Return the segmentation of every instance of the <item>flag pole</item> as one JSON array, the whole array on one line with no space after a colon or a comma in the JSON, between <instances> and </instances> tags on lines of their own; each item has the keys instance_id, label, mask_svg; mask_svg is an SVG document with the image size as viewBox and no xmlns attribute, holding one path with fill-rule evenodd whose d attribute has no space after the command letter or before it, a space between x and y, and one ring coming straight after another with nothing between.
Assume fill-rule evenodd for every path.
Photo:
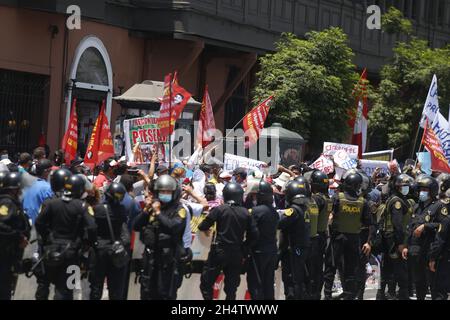
<instances>
[{"instance_id":1,"label":"flag pole","mask_svg":"<svg viewBox=\"0 0 450 320\"><path fill-rule=\"evenodd\" d=\"M169 87L169 133L170 131L171 126L172 110L172 87L173 75L171 72L170 76ZM170 133L168 137L169 141L169 170L170 170L172 163L172 152L171 139L171 135Z\"/></svg>"},{"instance_id":2,"label":"flag pole","mask_svg":"<svg viewBox=\"0 0 450 320\"><path fill-rule=\"evenodd\" d=\"M417 129L416 134L414 141L414 143L411 153L411 158L414 158L414 153L417 142L417 140L419 136L420 128L420 121ZM421 143L419 146L419 150L421 145Z\"/></svg>"}]
</instances>

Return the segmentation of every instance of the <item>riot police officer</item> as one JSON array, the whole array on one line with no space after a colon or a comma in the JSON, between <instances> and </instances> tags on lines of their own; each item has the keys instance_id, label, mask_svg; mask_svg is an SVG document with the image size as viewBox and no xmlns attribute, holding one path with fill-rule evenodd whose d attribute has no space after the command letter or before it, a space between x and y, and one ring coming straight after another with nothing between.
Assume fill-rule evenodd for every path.
<instances>
[{"instance_id":1,"label":"riot police officer","mask_svg":"<svg viewBox=\"0 0 450 320\"><path fill-rule=\"evenodd\" d=\"M247 279L248 287L252 300L274 300L274 284L275 272L277 261L277 226L279 219L279 215L273 206L273 190L271 185L267 182L263 180L259 183L256 195L257 205L251 209L249 211L255 220L259 233L259 239L251 249L250 256L251 261L247 273Z\"/></svg>"},{"instance_id":2,"label":"riot police officer","mask_svg":"<svg viewBox=\"0 0 450 320\"><path fill-rule=\"evenodd\" d=\"M55 300L73 300L73 294L74 284L68 285L67 279L75 272L74 266L79 266L79 253L83 246L94 244L96 237L96 227L93 215L93 210L80 199L85 191L85 180L77 174L70 177L64 186L64 191L63 196L46 202L36 220L35 226L37 232L42 239L44 250L44 266L47 278L55 285Z\"/></svg>"},{"instance_id":3,"label":"riot police officer","mask_svg":"<svg viewBox=\"0 0 450 320\"><path fill-rule=\"evenodd\" d=\"M18 199L20 193L21 181L21 177L19 173L15 172L0 172L0 300L10 300L13 286L14 273L19 271L17 267L22 258L23 250L27 244L30 236L30 227L27 216L23 211L20 203Z\"/></svg>"},{"instance_id":4,"label":"riot police officer","mask_svg":"<svg viewBox=\"0 0 450 320\"><path fill-rule=\"evenodd\" d=\"M51 172L49 177L50 181L50 185L54 195L53 197L45 200L43 206L44 207L46 203L52 199L61 198L63 195L65 184L73 174L69 170L64 168L61 168ZM36 277L37 285L35 296L36 300L48 300L49 294L50 282L46 275L44 271L43 263L39 263L38 265L33 265L34 269L33 272ZM38 237L38 252L39 256L43 256L43 246L42 239Z\"/></svg>"},{"instance_id":5,"label":"riot police officer","mask_svg":"<svg viewBox=\"0 0 450 320\"><path fill-rule=\"evenodd\" d=\"M95 264L90 276L90 285L91 289L90 296L90 300L100 300L102 296L104 282L106 277L110 300L118 300L122 299L124 294L127 265L129 261L129 254L130 236L126 226L127 218L127 213L124 206L121 203L126 193L125 187L120 183L113 182L108 187L105 193L105 202L94 207L94 216L97 227L97 238L95 250Z\"/></svg>"},{"instance_id":6,"label":"riot police officer","mask_svg":"<svg viewBox=\"0 0 450 320\"><path fill-rule=\"evenodd\" d=\"M240 275L245 254L258 238L258 231L255 221L246 208L242 207L244 190L240 184L232 182L226 185L223 190L224 204L212 209L199 226L198 229L209 234L209 230L216 222L216 233L215 238L212 243L210 251L201 276L200 288L202 295L205 300L212 300L213 296L213 285L220 272L224 271L224 289L227 300L235 300L237 289L240 283Z\"/></svg>"},{"instance_id":7,"label":"riot police officer","mask_svg":"<svg viewBox=\"0 0 450 320\"><path fill-rule=\"evenodd\" d=\"M319 170L315 170L311 175L311 185L312 197L317 204L319 212L317 224L318 243L317 246L317 259L315 264L312 268L317 271L317 277L315 281L316 284L311 293L311 299L320 300L320 298L324 280L323 281L324 260L328 237L328 223L332 208L332 202L328 194L329 180L327 175L323 172Z\"/></svg>"},{"instance_id":8,"label":"riot police officer","mask_svg":"<svg viewBox=\"0 0 450 320\"><path fill-rule=\"evenodd\" d=\"M416 179L416 184L419 194L419 201L414 210L408 229L408 235L407 246L402 253L403 257L408 259L408 264L411 264L413 281L415 285L417 300L424 300L428 289L428 283L427 279L430 275L427 270L427 256L430 243L430 238L426 235L431 233L432 229L429 223L431 218L431 214L435 211L433 207L438 202L437 198L439 190L439 186L436 179L427 175L421 175Z\"/></svg>"},{"instance_id":9,"label":"riot police officer","mask_svg":"<svg viewBox=\"0 0 450 320\"><path fill-rule=\"evenodd\" d=\"M179 200L181 196L181 188L173 177L166 175L161 175L155 182L153 188L153 194L155 198L150 208L146 208L141 214L136 217L133 229L140 232L142 241L145 245L143 271L140 278L141 288L141 299L146 300L150 299L169 300L176 299L177 286L179 274L179 263L181 252L183 252L183 235L186 224L186 209L180 204Z\"/></svg>"},{"instance_id":10,"label":"riot police officer","mask_svg":"<svg viewBox=\"0 0 450 320\"><path fill-rule=\"evenodd\" d=\"M380 288L377 294L377 299L382 301L386 299L384 290L388 282L391 282L389 286L395 289L395 283L399 285L398 299L403 300L409 300L408 291L407 266L401 255L404 248L404 220L410 210L410 204L407 199L410 189L410 178L405 174L401 174L396 176L393 182L392 194L386 202L384 211L381 216L378 225L380 236L380 246L379 250L383 254L381 266L381 271Z\"/></svg>"},{"instance_id":11,"label":"riot police officer","mask_svg":"<svg viewBox=\"0 0 450 320\"><path fill-rule=\"evenodd\" d=\"M341 264L343 283L343 299L350 300L356 298L357 290L357 270L361 254L369 256L371 248L370 242L374 231L373 218L370 212L367 202L361 194L361 187L363 180L362 176L358 173L350 173L345 177L343 185L343 192L336 193L333 197L333 206L331 234L331 244L335 263ZM360 232L363 227L368 227L368 240L363 244L360 243ZM324 276L330 282L334 280L334 275L327 269Z\"/></svg>"},{"instance_id":12,"label":"riot police officer","mask_svg":"<svg viewBox=\"0 0 450 320\"><path fill-rule=\"evenodd\" d=\"M305 267L307 254L307 250L310 244L310 219L308 211L309 199L308 200L309 188L305 180L293 180L288 183L285 190L286 204L287 209L284 210L280 219L278 226L281 231L279 247L282 272L282 277L286 299L293 300L301 300L306 298Z\"/></svg>"}]
</instances>

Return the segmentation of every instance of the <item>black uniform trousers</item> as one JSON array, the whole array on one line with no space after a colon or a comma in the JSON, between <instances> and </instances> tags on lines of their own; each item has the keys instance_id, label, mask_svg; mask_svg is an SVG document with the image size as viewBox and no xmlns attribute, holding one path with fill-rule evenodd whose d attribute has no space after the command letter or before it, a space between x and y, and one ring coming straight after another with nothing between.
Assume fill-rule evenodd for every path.
<instances>
[{"instance_id":1,"label":"black uniform trousers","mask_svg":"<svg viewBox=\"0 0 450 320\"><path fill-rule=\"evenodd\" d=\"M306 274L305 275L306 258L308 254L308 248L290 248L283 251L281 255L282 279L284 286L286 300L304 300L306 297L306 288L305 284Z\"/></svg>"},{"instance_id":2,"label":"black uniform trousers","mask_svg":"<svg viewBox=\"0 0 450 320\"><path fill-rule=\"evenodd\" d=\"M5 257L0 257L0 300L11 300L12 285L13 279L13 274L12 269L13 265L13 261L11 258Z\"/></svg>"},{"instance_id":3,"label":"black uniform trousers","mask_svg":"<svg viewBox=\"0 0 450 320\"><path fill-rule=\"evenodd\" d=\"M322 242L323 240L320 235L310 238L310 246L308 250L308 255L306 261L306 281L307 299L314 300L320 300L323 277L323 253L324 247Z\"/></svg>"},{"instance_id":4,"label":"black uniform trousers","mask_svg":"<svg viewBox=\"0 0 450 320\"><path fill-rule=\"evenodd\" d=\"M363 300L365 289L367 278L367 271L366 266L369 261L369 257L364 254L361 252L359 256L358 264L356 272L357 284L357 291L356 298L359 300ZM362 244L367 242L368 234L368 229L365 229L360 231L360 249L362 246Z\"/></svg>"},{"instance_id":5,"label":"black uniform trousers","mask_svg":"<svg viewBox=\"0 0 450 320\"><path fill-rule=\"evenodd\" d=\"M140 278L141 290L141 300L175 300L178 288L179 274L179 269L175 257L173 253L162 256L161 252L157 253L146 249L144 252L144 260L143 258L144 270Z\"/></svg>"},{"instance_id":6,"label":"black uniform trousers","mask_svg":"<svg viewBox=\"0 0 450 320\"><path fill-rule=\"evenodd\" d=\"M339 270L343 270L340 272L343 289L343 296L345 300L352 300L356 297L357 291L357 272L358 264L360 264L360 238L359 234L340 233L332 238L331 246L332 246L335 265L337 265ZM334 279L335 269L329 267L324 276L326 282L331 283Z\"/></svg>"},{"instance_id":7,"label":"black uniform trousers","mask_svg":"<svg viewBox=\"0 0 450 320\"><path fill-rule=\"evenodd\" d=\"M36 269L34 273L35 277L36 277L37 287L35 294L35 299L38 300L48 300L49 296L50 288L50 280L49 280L42 262ZM43 254L43 247L40 243L38 246L38 251L40 256L44 255Z\"/></svg>"},{"instance_id":8,"label":"black uniform trousers","mask_svg":"<svg viewBox=\"0 0 450 320\"><path fill-rule=\"evenodd\" d=\"M336 273L336 271L339 271L340 278L342 286L345 285L343 277L342 262L341 264L340 260L335 260L336 257L334 253L334 249L330 240L325 250L325 257L323 279L323 284L324 296L326 300L330 300L332 297L332 290Z\"/></svg>"},{"instance_id":9,"label":"black uniform trousers","mask_svg":"<svg viewBox=\"0 0 450 320\"><path fill-rule=\"evenodd\" d=\"M433 281L434 281L433 285L432 300L448 300L448 293L450 290L450 253L448 250L436 263L436 272Z\"/></svg>"},{"instance_id":10,"label":"black uniform trousers","mask_svg":"<svg viewBox=\"0 0 450 320\"><path fill-rule=\"evenodd\" d=\"M70 266L78 265L77 259L67 259L58 267L45 265L45 271L47 275L49 280L53 283L55 287L55 291L54 300L73 300L73 289L72 285L75 284L71 281L67 280L74 275L68 272Z\"/></svg>"},{"instance_id":11,"label":"black uniform trousers","mask_svg":"<svg viewBox=\"0 0 450 320\"><path fill-rule=\"evenodd\" d=\"M410 246L408 254L408 263L411 263L413 282L415 287L417 300L424 300L428 289L428 279L429 275L427 275L427 260L426 253L422 252L421 248Z\"/></svg>"},{"instance_id":12,"label":"black uniform trousers","mask_svg":"<svg viewBox=\"0 0 450 320\"><path fill-rule=\"evenodd\" d=\"M124 296L126 274L128 267L127 265L120 268L115 267L112 262L111 257L108 251L109 250L108 246L96 249L96 263L90 274L90 286L91 290L90 295L90 300L100 300L102 296L105 277L107 282L109 300L122 300Z\"/></svg>"},{"instance_id":13,"label":"black uniform trousers","mask_svg":"<svg viewBox=\"0 0 450 320\"><path fill-rule=\"evenodd\" d=\"M224 291L226 295L226 300L236 300L236 292L240 282L240 276L242 267L243 253L241 248L236 246L231 246L217 245L216 247L212 247L210 251L201 276L200 288L202 295L205 300L213 300L213 286L219 274L223 271L224 275Z\"/></svg>"},{"instance_id":14,"label":"black uniform trousers","mask_svg":"<svg viewBox=\"0 0 450 320\"><path fill-rule=\"evenodd\" d=\"M248 289L252 300L274 300L274 292L275 272L277 265L277 253L275 252L254 250L251 255L247 275L247 279Z\"/></svg>"}]
</instances>

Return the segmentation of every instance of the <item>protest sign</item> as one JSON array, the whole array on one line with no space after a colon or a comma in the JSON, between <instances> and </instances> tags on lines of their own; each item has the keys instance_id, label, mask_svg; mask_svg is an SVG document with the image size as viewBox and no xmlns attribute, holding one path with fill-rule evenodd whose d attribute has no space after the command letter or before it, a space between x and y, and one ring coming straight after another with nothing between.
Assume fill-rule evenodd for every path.
<instances>
[{"instance_id":1,"label":"protest sign","mask_svg":"<svg viewBox=\"0 0 450 320\"><path fill-rule=\"evenodd\" d=\"M159 136L159 128L157 122L157 117L148 117L135 118L124 121L124 131L126 155L128 162L137 164L150 163L153 152L158 152L159 161L166 159L166 157L169 153L169 146L167 136Z\"/></svg>"},{"instance_id":2,"label":"protest sign","mask_svg":"<svg viewBox=\"0 0 450 320\"><path fill-rule=\"evenodd\" d=\"M357 164L357 162L355 158L351 158L349 154L344 150L339 150L334 153L333 158L334 162L336 166L341 168L347 170L354 168L356 168Z\"/></svg>"},{"instance_id":3,"label":"protest sign","mask_svg":"<svg viewBox=\"0 0 450 320\"><path fill-rule=\"evenodd\" d=\"M232 171L237 168L240 167L245 168L249 170L257 170L262 171L267 167L266 163L256 160L227 153L225 153L224 158L224 170L228 171Z\"/></svg>"},{"instance_id":4,"label":"protest sign","mask_svg":"<svg viewBox=\"0 0 450 320\"><path fill-rule=\"evenodd\" d=\"M337 151L342 150L346 152L349 156L350 158L357 159L358 157L358 153L359 147L356 145L343 144L331 142L324 142L323 147L323 154L326 155L334 155Z\"/></svg>"},{"instance_id":5,"label":"protest sign","mask_svg":"<svg viewBox=\"0 0 450 320\"><path fill-rule=\"evenodd\" d=\"M390 150L384 150L372 152L363 153L362 156L363 159L372 160L389 161L393 160L393 154L394 150L392 149Z\"/></svg>"},{"instance_id":6,"label":"protest sign","mask_svg":"<svg viewBox=\"0 0 450 320\"><path fill-rule=\"evenodd\" d=\"M360 159L361 167L364 170L368 176L372 176L373 173L377 167L379 167L383 173L387 174L389 173L388 166L389 161L370 160L362 159L361 161Z\"/></svg>"},{"instance_id":7,"label":"protest sign","mask_svg":"<svg viewBox=\"0 0 450 320\"><path fill-rule=\"evenodd\" d=\"M334 170L334 166L333 161L322 155L315 161L310 166L311 168L320 170L327 174L329 174L333 172Z\"/></svg>"},{"instance_id":8,"label":"protest sign","mask_svg":"<svg viewBox=\"0 0 450 320\"><path fill-rule=\"evenodd\" d=\"M417 155L417 160L421 165L421 170L427 174L429 175L432 173L431 166L431 157L429 152L418 152Z\"/></svg>"}]
</instances>

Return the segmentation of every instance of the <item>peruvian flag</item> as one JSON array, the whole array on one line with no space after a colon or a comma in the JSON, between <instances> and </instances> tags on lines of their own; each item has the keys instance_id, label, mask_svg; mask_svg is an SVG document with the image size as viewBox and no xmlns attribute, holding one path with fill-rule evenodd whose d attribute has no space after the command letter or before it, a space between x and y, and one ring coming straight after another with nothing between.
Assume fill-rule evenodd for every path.
<instances>
[{"instance_id":1,"label":"peruvian flag","mask_svg":"<svg viewBox=\"0 0 450 320\"><path fill-rule=\"evenodd\" d=\"M450 167L444 155L444 152L440 141L437 137L431 126L430 127L428 123L428 119L426 119L424 133L422 139L422 143L429 152L431 159L431 170L438 171L444 173L450 173Z\"/></svg>"},{"instance_id":2,"label":"peruvian flag","mask_svg":"<svg viewBox=\"0 0 450 320\"><path fill-rule=\"evenodd\" d=\"M367 73L366 69L364 69L358 82L354 89L353 94L355 98L356 108L356 114L353 115L350 121L350 125L353 129L352 142L353 145L358 145L358 158L362 160L362 153L365 151L367 139L368 111L367 98L367 91L366 87L367 79Z\"/></svg>"},{"instance_id":3,"label":"peruvian flag","mask_svg":"<svg viewBox=\"0 0 450 320\"><path fill-rule=\"evenodd\" d=\"M206 85L200 113L200 119L197 134L197 140L196 147L201 145L204 149L212 140L212 136L211 131L215 130L215 121L210 98L208 90L208 86Z\"/></svg>"},{"instance_id":4,"label":"peruvian flag","mask_svg":"<svg viewBox=\"0 0 450 320\"><path fill-rule=\"evenodd\" d=\"M245 148L248 148L256 142L259 138L260 134L264 127L264 123L266 119L269 112L270 106L272 102L274 97L270 96L269 98L264 101L259 105L251 110L250 112L246 114L243 120L243 124L244 130L246 134L249 138L244 144Z\"/></svg>"},{"instance_id":5,"label":"peruvian flag","mask_svg":"<svg viewBox=\"0 0 450 320\"><path fill-rule=\"evenodd\" d=\"M70 166L71 161L76 158L77 148L78 132L78 128L76 106L76 99L73 99L70 116L69 123L67 130L64 135L62 142L61 147L64 151L65 163Z\"/></svg>"},{"instance_id":6,"label":"peruvian flag","mask_svg":"<svg viewBox=\"0 0 450 320\"><path fill-rule=\"evenodd\" d=\"M178 119L185 106L192 95L182 87L178 84L177 75L176 71L172 81L171 82L172 74L165 75L164 88L164 95L162 99L160 110L160 115L157 122L160 129L160 137L170 136L174 129L176 120Z\"/></svg>"},{"instance_id":7,"label":"peruvian flag","mask_svg":"<svg viewBox=\"0 0 450 320\"><path fill-rule=\"evenodd\" d=\"M98 164L110 157L114 156L114 147L111 133L109 125L108 120L105 113L105 100L103 100L99 115L95 123L91 136L87 150L85 155L84 164L92 169Z\"/></svg>"}]
</instances>

